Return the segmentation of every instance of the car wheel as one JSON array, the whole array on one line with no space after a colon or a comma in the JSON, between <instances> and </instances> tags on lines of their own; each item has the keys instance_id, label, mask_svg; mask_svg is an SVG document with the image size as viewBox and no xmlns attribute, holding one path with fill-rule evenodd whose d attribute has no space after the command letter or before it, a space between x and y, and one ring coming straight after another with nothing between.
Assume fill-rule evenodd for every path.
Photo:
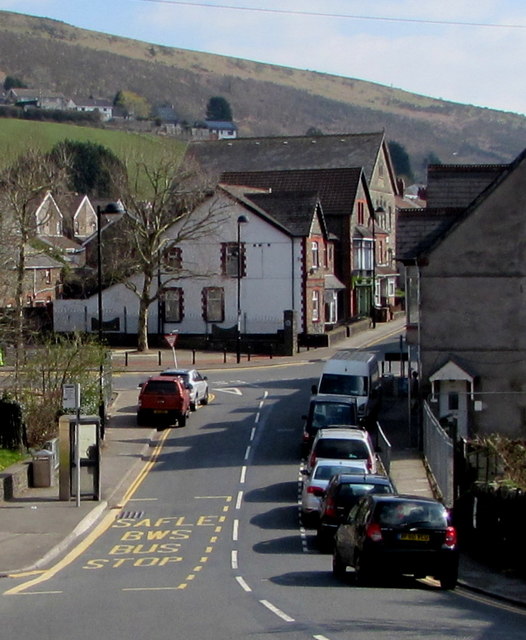
<instances>
[{"instance_id":1,"label":"car wheel","mask_svg":"<svg viewBox=\"0 0 526 640\"><path fill-rule=\"evenodd\" d=\"M201 400L201 404L203 405L207 405L209 402L209 396L208 389L205 394Z\"/></svg>"},{"instance_id":2,"label":"car wheel","mask_svg":"<svg viewBox=\"0 0 526 640\"><path fill-rule=\"evenodd\" d=\"M332 565L332 572L335 577L339 579L344 579L346 575L346 566L335 548L333 552Z\"/></svg>"},{"instance_id":3,"label":"car wheel","mask_svg":"<svg viewBox=\"0 0 526 640\"><path fill-rule=\"evenodd\" d=\"M142 410L138 410L137 415L136 421L138 426L143 426L145 423L145 418L144 413Z\"/></svg>"},{"instance_id":4,"label":"car wheel","mask_svg":"<svg viewBox=\"0 0 526 640\"><path fill-rule=\"evenodd\" d=\"M178 426L180 427L184 427L186 426L187 416L186 414L183 414L179 416L178 421Z\"/></svg>"},{"instance_id":5,"label":"car wheel","mask_svg":"<svg viewBox=\"0 0 526 640\"><path fill-rule=\"evenodd\" d=\"M192 412L196 411L196 402L191 402L190 405L190 409Z\"/></svg>"},{"instance_id":6,"label":"car wheel","mask_svg":"<svg viewBox=\"0 0 526 640\"><path fill-rule=\"evenodd\" d=\"M457 583L458 577L458 571L455 569L449 569L440 574L439 579L441 589L446 590L451 590L455 589Z\"/></svg>"}]
</instances>

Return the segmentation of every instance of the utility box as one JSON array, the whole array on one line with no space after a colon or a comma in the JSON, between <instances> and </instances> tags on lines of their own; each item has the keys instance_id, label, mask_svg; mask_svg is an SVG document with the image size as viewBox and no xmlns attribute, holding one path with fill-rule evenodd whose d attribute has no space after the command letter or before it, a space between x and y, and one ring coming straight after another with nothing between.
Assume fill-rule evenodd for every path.
<instances>
[{"instance_id":1,"label":"utility box","mask_svg":"<svg viewBox=\"0 0 526 640\"><path fill-rule=\"evenodd\" d=\"M54 476L53 453L45 449L35 453L33 456L32 467L33 487L42 488L54 486Z\"/></svg>"}]
</instances>

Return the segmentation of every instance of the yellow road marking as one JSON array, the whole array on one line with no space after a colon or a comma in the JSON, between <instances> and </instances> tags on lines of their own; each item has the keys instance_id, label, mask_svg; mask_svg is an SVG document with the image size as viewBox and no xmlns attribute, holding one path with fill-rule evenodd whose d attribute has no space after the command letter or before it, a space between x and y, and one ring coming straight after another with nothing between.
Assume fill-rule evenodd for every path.
<instances>
[{"instance_id":1,"label":"yellow road marking","mask_svg":"<svg viewBox=\"0 0 526 640\"><path fill-rule=\"evenodd\" d=\"M18 594L34 586L50 579L75 560L101 536L113 523L117 518L120 513L114 510L109 512L91 533L54 566L44 572L36 578L27 582L21 584L5 592L4 595L13 595ZM129 488L124 497L122 503L123 507L129 501L154 465L171 430L167 429L164 433L155 447L150 458Z\"/></svg>"}]
</instances>

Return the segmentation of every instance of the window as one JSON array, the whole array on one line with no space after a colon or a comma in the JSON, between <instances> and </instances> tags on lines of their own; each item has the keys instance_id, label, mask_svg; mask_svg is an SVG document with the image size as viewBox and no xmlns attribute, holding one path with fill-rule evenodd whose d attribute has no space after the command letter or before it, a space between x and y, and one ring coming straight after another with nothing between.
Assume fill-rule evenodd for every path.
<instances>
[{"instance_id":1,"label":"window","mask_svg":"<svg viewBox=\"0 0 526 640\"><path fill-rule=\"evenodd\" d=\"M224 289L220 287L205 287L202 292L203 310L203 319L207 322L213 322L218 323L224 321Z\"/></svg>"},{"instance_id":2,"label":"window","mask_svg":"<svg viewBox=\"0 0 526 640\"><path fill-rule=\"evenodd\" d=\"M242 242L238 247L238 242L234 243L222 243L221 250L222 273L227 276L237 278L238 276L242 277L246 275L245 268L245 247Z\"/></svg>"},{"instance_id":3,"label":"window","mask_svg":"<svg viewBox=\"0 0 526 640\"><path fill-rule=\"evenodd\" d=\"M181 322L184 316L183 309L183 288L169 288L164 291L163 300L164 298L164 322Z\"/></svg>"},{"instance_id":4,"label":"window","mask_svg":"<svg viewBox=\"0 0 526 640\"><path fill-rule=\"evenodd\" d=\"M358 201L357 206L357 223L360 225L365 225L365 203L362 201Z\"/></svg>"},{"instance_id":5,"label":"window","mask_svg":"<svg viewBox=\"0 0 526 640\"><path fill-rule=\"evenodd\" d=\"M47 284L51 284L52 280L51 275L51 269L46 269L45 272L45 283Z\"/></svg>"},{"instance_id":6,"label":"window","mask_svg":"<svg viewBox=\"0 0 526 640\"><path fill-rule=\"evenodd\" d=\"M320 318L320 294L318 290L312 290L312 322L319 322Z\"/></svg>"},{"instance_id":7,"label":"window","mask_svg":"<svg viewBox=\"0 0 526 640\"><path fill-rule=\"evenodd\" d=\"M448 395L448 410L453 411L458 411L459 407L459 396L458 392L449 392Z\"/></svg>"},{"instance_id":8,"label":"window","mask_svg":"<svg viewBox=\"0 0 526 640\"><path fill-rule=\"evenodd\" d=\"M164 266L168 269L181 269L182 265L182 249L178 247L172 246L165 250L163 258Z\"/></svg>"},{"instance_id":9,"label":"window","mask_svg":"<svg viewBox=\"0 0 526 640\"><path fill-rule=\"evenodd\" d=\"M317 269L320 265L319 256L319 245L317 241L312 241L311 245L312 267Z\"/></svg>"}]
</instances>

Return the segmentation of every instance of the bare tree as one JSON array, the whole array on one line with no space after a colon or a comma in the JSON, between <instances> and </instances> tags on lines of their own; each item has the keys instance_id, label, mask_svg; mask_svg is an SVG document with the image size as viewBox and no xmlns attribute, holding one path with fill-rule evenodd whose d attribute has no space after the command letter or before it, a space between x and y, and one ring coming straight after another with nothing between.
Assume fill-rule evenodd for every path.
<instances>
[{"instance_id":1,"label":"bare tree","mask_svg":"<svg viewBox=\"0 0 526 640\"><path fill-rule=\"evenodd\" d=\"M182 166L179 157L164 157L156 163L141 161L134 163L133 174L121 191L126 210L118 224L113 225L111 251L114 265L108 267L116 280L122 281L138 297L139 305L137 347L140 352L148 349L148 314L150 305L162 295L164 289L156 286L155 277L166 262L168 254L182 241L201 237L212 233L225 221L224 206L218 205L208 180L192 166ZM163 287L174 280L195 275L172 267L172 273L169 279L163 282ZM199 207L208 197L207 206ZM107 258L109 251L107 245L104 252Z\"/></svg>"},{"instance_id":2,"label":"bare tree","mask_svg":"<svg viewBox=\"0 0 526 640\"><path fill-rule=\"evenodd\" d=\"M9 257L5 266L6 270L14 274L12 298L13 302L13 341L15 348L15 376L19 370L24 344L24 295L28 246L37 234L36 210L47 192L61 188L64 182L64 173L49 157L34 149L28 149L11 165L0 172L0 208L2 219L3 242L9 246Z\"/></svg>"}]
</instances>

